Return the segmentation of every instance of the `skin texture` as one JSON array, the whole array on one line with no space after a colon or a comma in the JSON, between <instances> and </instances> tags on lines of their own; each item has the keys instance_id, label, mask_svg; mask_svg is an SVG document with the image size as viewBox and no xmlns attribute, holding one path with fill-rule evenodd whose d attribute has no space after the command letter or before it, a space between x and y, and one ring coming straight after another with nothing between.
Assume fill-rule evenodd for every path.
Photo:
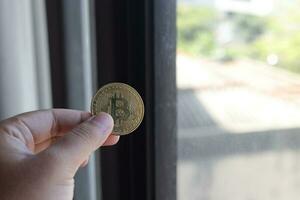
<instances>
[{"instance_id":1,"label":"skin texture","mask_svg":"<svg viewBox=\"0 0 300 200\"><path fill-rule=\"evenodd\" d=\"M103 113L93 117L87 112L63 109L54 109L50 110L44 110L25 113L0 122L0 199L7 200L72 200L74 188L74 176L79 168L86 165L90 154L101 146L115 144L119 140L118 136L111 135L113 128L113 119L109 114Z\"/></svg>"}]
</instances>

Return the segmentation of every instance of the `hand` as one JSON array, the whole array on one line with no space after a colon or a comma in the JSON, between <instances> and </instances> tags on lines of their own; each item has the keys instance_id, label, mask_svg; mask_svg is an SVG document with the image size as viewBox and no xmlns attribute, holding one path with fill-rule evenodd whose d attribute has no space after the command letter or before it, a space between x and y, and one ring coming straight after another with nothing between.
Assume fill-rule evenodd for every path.
<instances>
[{"instance_id":1,"label":"hand","mask_svg":"<svg viewBox=\"0 0 300 200\"><path fill-rule=\"evenodd\" d=\"M102 145L112 145L118 142L119 137L111 135L113 127L113 120L110 115L103 113L92 118L90 113L81 111L61 109L55 109L51 110L37 111L19 115L0 122L0 200L73 200L74 176L79 167L85 165L87 162L89 155Z\"/></svg>"}]
</instances>

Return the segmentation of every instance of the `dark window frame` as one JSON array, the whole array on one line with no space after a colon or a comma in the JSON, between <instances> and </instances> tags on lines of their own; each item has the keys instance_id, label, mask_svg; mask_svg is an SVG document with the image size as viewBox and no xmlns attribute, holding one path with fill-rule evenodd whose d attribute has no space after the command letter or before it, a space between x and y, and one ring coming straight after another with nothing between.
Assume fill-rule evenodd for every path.
<instances>
[{"instance_id":1,"label":"dark window frame","mask_svg":"<svg viewBox=\"0 0 300 200\"><path fill-rule=\"evenodd\" d=\"M106 148L101 150L103 187L103 195L105 200L131 199L156 199L160 200L171 199L176 199L176 168L177 156L176 111L176 82L175 78L176 44L176 0L161 1L157 0L152 1L130 0L114 0L112 1L96 1L96 28L99 72L98 76L99 86L112 81L119 81L127 83L135 87L141 94L145 102L146 111L143 124L134 134L121 138L120 144L113 148Z\"/></svg>"}]
</instances>

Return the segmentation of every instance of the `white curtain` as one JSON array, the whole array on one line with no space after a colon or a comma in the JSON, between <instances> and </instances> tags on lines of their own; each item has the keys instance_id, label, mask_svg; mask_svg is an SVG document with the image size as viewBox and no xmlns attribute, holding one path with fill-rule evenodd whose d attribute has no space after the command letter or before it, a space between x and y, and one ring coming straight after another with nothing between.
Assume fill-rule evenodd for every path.
<instances>
[{"instance_id":1,"label":"white curtain","mask_svg":"<svg viewBox=\"0 0 300 200\"><path fill-rule=\"evenodd\" d=\"M18 0L0 0L0 120L19 113L42 108L47 108L51 107L51 94L47 38L46 19L44 1Z\"/></svg>"}]
</instances>

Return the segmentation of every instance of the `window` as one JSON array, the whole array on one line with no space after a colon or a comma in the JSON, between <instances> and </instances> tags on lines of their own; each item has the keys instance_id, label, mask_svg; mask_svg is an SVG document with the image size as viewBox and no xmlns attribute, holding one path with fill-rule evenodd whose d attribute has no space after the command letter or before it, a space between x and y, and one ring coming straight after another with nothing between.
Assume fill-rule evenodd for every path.
<instances>
[{"instance_id":1,"label":"window","mask_svg":"<svg viewBox=\"0 0 300 200\"><path fill-rule=\"evenodd\" d=\"M89 166L76 175L75 199L134 200L186 200L253 199L257 200L274 199L296 199L299 195L299 172L298 162L300 142L299 130L300 124L299 89L300 82L299 71L300 59L299 0L276 1L272 0L214 0L178 0L176 13L176 0L96 0L67 0L23 1L0 1L0 23L1 27L0 44L0 90L2 94L0 101L1 118L32 109L55 107L62 107L89 110L89 101L96 89L106 83L116 81L128 83L138 90L144 100L146 109L144 122L135 133L122 138L119 144L112 148L103 148L93 156ZM177 60L176 55L176 17L177 21ZM14 99L18 100L10 107Z\"/></svg>"},{"instance_id":2,"label":"window","mask_svg":"<svg viewBox=\"0 0 300 200\"><path fill-rule=\"evenodd\" d=\"M183 0L178 2L177 9L178 46L177 57L178 123L178 199L203 199L210 200L229 199L233 200L250 199L260 200L269 199L299 199L299 176L300 118L299 89L300 77L299 73L300 67L299 41L300 37L299 20L299 1L227 1L223 0L211 1L191 1Z\"/></svg>"}]
</instances>

